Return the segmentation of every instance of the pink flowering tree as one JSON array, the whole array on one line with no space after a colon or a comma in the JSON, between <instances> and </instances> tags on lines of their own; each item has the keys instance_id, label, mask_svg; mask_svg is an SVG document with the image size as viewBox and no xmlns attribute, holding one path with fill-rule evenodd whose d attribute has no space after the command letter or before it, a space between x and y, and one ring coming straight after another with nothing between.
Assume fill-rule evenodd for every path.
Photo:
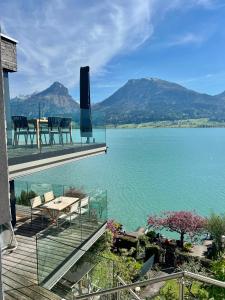
<instances>
[{"instance_id":1,"label":"pink flowering tree","mask_svg":"<svg viewBox=\"0 0 225 300\"><path fill-rule=\"evenodd\" d=\"M164 212L160 215L155 215L149 216L148 221L149 228L150 227L159 230L165 229L180 234L180 240L181 246L183 249L184 241L184 237L186 233L193 241L193 238L202 233L204 229L206 223L206 219L198 215L194 212L190 211L167 211L169 212Z\"/></svg>"},{"instance_id":2,"label":"pink flowering tree","mask_svg":"<svg viewBox=\"0 0 225 300\"><path fill-rule=\"evenodd\" d=\"M122 228L122 225L111 219L112 220L108 220L107 223L106 228L112 233L114 238L116 237L116 236Z\"/></svg>"}]
</instances>

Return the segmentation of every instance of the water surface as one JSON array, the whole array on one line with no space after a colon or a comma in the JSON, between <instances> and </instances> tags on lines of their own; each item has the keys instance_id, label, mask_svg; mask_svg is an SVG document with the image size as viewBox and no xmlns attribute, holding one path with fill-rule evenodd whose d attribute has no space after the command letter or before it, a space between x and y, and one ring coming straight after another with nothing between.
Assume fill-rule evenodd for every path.
<instances>
[{"instance_id":1,"label":"water surface","mask_svg":"<svg viewBox=\"0 0 225 300\"><path fill-rule=\"evenodd\" d=\"M109 147L107 155L102 155L86 159L25 177L23 180L81 186L85 189L91 189L100 188L108 190L109 208L109 217L114 218L123 223L128 230L132 230L141 225L146 224L147 216L151 213L155 213L164 210L177 210L184 209L194 210L203 215L207 215L213 210L217 212L225 212L225 129L161 129L113 129L107 130L107 143Z\"/></svg>"}]
</instances>

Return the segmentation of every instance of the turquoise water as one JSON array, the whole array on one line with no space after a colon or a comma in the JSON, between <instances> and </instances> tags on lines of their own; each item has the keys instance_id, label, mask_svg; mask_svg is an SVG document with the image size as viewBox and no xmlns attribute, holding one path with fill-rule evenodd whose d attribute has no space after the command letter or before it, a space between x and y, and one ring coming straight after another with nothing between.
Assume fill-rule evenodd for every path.
<instances>
[{"instance_id":1,"label":"turquoise water","mask_svg":"<svg viewBox=\"0 0 225 300\"><path fill-rule=\"evenodd\" d=\"M116 219L125 225L126 229L132 230L141 225L146 225L147 215L164 210L178 210L183 209L196 210L199 214L208 215L212 210L218 212L225 212L225 129L163 129L115 129L107 130L107 143L109 147L107 155L103 155L86 159L22 178L24 180L59 184L74 185L88 189L102 188L108 190L109 208L109 216Z\"/></svg>"}]
</instances>

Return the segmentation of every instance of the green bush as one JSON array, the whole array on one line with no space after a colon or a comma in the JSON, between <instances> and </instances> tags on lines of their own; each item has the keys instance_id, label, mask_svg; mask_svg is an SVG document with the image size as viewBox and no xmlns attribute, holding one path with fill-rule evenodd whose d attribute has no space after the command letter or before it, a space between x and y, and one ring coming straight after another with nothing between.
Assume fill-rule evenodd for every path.
<instances>
[{"instance_id":1,"label":"green bush","mask_svg":"<svg viewBox=\"0 0 225 300\"><path fill-rule=\"evenodd\" d=\"M148 238L150 242L154 241L152 240L156 238L156 232L151 230L152 231L148 231L146 234L146 235Z\"/></svg>"},{"instance_id":2,"label":"green bush","mask_svg":"<svg viewBox=\"0 0 225 300\"><path fill-rule=\"evenodd\" d=\"M152 255L155 255L154 261L155 263L159 262L159 258L161 253L161 249L160 248L158 245L151 244L147 246L146 245L145 252L145 258L146 262Z\"/></svg>"},{"instance_id":3,"label":"green bush","mask_svg":"<svg viewBox=\"0 0 225 300\"><path fill-rule=\"evenodd\" d=\"M190 252L190 251L192 247L192 243L188 242L184 244L183 251L186 252Z\"/></svg>"},{"instance_id":4,"label":"green bush","mask_svg":"<svg viewBox=\"0 0 225 300\"><path fill-rule=\"evenodd\" d=\"M30 199L31 199L37 196L37 194L33 191L32 190L28 192L27 192L24 190L22 190L20 196L16 197L16 203L20 205L29 206L30 206Z\"/></svg>"}]
</instances>

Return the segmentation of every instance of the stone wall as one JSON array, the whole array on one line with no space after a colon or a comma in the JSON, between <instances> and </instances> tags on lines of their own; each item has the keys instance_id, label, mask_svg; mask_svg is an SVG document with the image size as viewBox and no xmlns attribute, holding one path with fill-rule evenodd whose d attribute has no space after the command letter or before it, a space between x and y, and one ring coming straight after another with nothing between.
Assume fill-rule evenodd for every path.
<instances>
[{"instance_id":1,"label":"stone wall","mask_svg":"<svg viewBox=\"0 0 225 300\"><path fill-rule=\"evenodd\" d=\"M2 60L2 68L9 72L16 72L17 70L17 62L16 47L16 43L13 41L2 36L1 38L1 42Z\"/></svg>"}]
</instances>

